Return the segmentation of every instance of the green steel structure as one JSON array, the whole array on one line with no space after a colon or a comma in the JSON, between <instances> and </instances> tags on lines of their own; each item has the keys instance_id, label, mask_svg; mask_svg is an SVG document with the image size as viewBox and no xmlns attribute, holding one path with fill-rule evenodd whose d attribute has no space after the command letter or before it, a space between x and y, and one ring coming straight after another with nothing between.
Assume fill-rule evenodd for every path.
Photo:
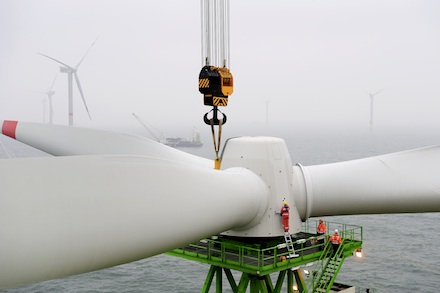
<instances>
[{"instance_id":1,"label":"green steel structure","mask_svg":"<svg viewBox=\"0 0 440 293\"><path fill-rule=\"evenodd\" d=\"M309 220L303 224L302 231L294 235L293 243L296 257L291 256L283 237L262 239L258 238L249 239L245 238L238 239L219 235L168 252L168 254L174 256L211 265L201 292L208 293L215 276L216 293L220 293L223 289L223 272L227 278L230 287L234 293L246 293L249 286L251 293L277 293L286 288L288 293L330 292L339 271L346 257L351 256L362 247L362 227L330 222L326 222L328 234L337 229L344 241L336 252L332 251L332 247L328 240L328 235L320 236L316 235L317 220ZM299 266L314 264L311 275L305 280ZM231 271L241 272L241 277L237 283ZM273 284L271 274L278 274ZM284 284L287 278L287 285Z\"/></svg>"}]
</instances>

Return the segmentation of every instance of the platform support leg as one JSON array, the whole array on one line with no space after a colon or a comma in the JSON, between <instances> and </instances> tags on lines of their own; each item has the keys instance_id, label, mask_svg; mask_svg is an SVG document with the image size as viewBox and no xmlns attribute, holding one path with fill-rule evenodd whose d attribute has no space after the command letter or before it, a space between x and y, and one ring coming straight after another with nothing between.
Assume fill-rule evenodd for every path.
<instances>
[{"instance_id":1,"label":"platform support leg","mask_svg":"<svg viewBox=\"0 0 440 293\"><path fill-rule=\"evenodd\" d=\"M294 293L293 287L294 285L294 276L293 271L289 269L288 271L287 269L287 274L288 278L287 279L287 293Z\"/></svg>"},{"instance_id":2,"label":"platform support leg","mask_svg":"<svg viewBox=\"0 0 440 293\"><path fill-rule=\"evenodd\" d=\"M216 267L216 293L222 293L222 268L220 267Z\"/></svg>"},{"instance_id":3,"label":"platform support leg","mask_svg":"<svg viewBox=\"0 0 440 293\"><path fill-rule=\"evenodd\" d=\"M237 293L245 293L250 280L249 275L250 274L244 273L243 273L240 279L239 285L238 288Z\"/></svg>"},{"instance_id":4,"label":"platform support leg","mask_svg":"<svg viewBox=\"0 0 440 293\"><path fill-rule=\"evenodd\" d=\"M305 285L300 270L295 270L293 271L289 269L280 271L274 288L270 275L260 276L243 272L238 285L236 283L230 269L228 269L216 266L211 266L206 277L201 293L208 293L215 275L216 277L216 293L222 293L223 288L223 271L224 271L231 288L234 293L245 293L249 285L250 289L250 293L281 293L282 286L284 282L287 273L287 293L303 292ZM299 291L294 291L293 286L295 283L295 279L297 283Z\"/></svg>"},{"instance_id":5,"label":"platform support leg","mask_svg":"<svg viewBox=\"0 0 440 293\"><path fill-rule=\"evenodd\" d=\"M301 292L307 292L306 284L304 278L300 269L299 268L293 272L295 277L296 282L298 287L298 291Z\"/></svg>"},{"instance_id":6,"label":"platform support leg","mask_svg":"<svg viewBox=\"0 0 440 293\"><path fill-rule=\"evenodd\" d=\"M216 267L215 266L211 266L209 270L203 286L201 292L202 293L208 293L211 286L214 275L216 271Z\"/></svg>"},{"instance_id":7,"label":"platform support leg","mask_svg":"<svg viewBox=\"0 0 440 293\"><path fill-rule=\"evenodd\" d=\"M268 291L269 292L274 292L274 289L271 278L270 279L270 275L266 275L263 277L265 280L265 284Z\"/></svg>"},{"instance_id":8,"label":"platform support leg","mask_svg":"<svg viewBox=\"0 0 440 293\"><path fill-rule=\"evenodd\" d=\"M250 293L259 293L259 283L257 283L257 279L255 275L250 275Z\"/></svg>"},{"instance_id":9,"label":"platform support leg","mask_svg":"<svg viewBox=\"0 0 440 293\"><path fill-rule=\"evenodd\" d=\"M286 270L282 270L284 271L280 271L278 276L274 292L281 292L281 288L284 281L284 279L286 274Z\"/></svg>"},{"instance_id":10,"label":"platform support leg","mask_svg":"<svg viewBox=\"0 0 440 293\"><path fill-rule=\"evenodd\" d=\"M232 274L230 269L224 268L225 275L226 275L232 290L234 293L237 292L238 292L238 288L234 278Z\"/></svg>"}]
</instances>

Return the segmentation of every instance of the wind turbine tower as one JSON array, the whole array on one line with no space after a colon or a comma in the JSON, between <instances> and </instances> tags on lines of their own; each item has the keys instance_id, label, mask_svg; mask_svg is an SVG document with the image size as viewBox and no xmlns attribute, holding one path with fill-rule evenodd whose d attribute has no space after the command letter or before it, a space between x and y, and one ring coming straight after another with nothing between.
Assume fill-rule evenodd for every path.
<instances>
[{"instance_id":1,"label":"wind turbine tower","mask_svg":"<svg viewBox=\"0 0 440 293\"><path fill-rule=\"evenodd\" d=\"M42 100L43 108L43 123L46 123L46 102L48 102L44 99Z\"/></svg>"},{"instance_id":2,"label":"wind turbine tower","mask_svg":"<svg viewBox=\"0 0 440 293\"><path fill-rule=\"evenodd\" d=\"M82 58L77 65L73 67L66 64L47 55L41 53L37 53L50 59L64 66L60 66L60 73L67 73L68 79L68 100L69 122L69 126L73 126L73 88L72 84L74 75L75 80L82 99L90 120L91 118L84 96L82 89L77 72L79 67L86 57L95 43L97 39L96 39Z\"/></svg>"},{"instance_id":3,"label":"wind turbine tower","mask_svg":"<svg viewBox=\"0 0 440 293\"><path fill-rule=\"evenodd\" d=\"M374 94L372 93L367 92L370 98L370 130L372 130L373 126L373 118L374 102L374 97L385 89L384 87L383 89L382 89L375 93Z\"/></svg>"},{"instance_id":4,"label":"wind turbine tower","mask_svg":"<svg viewBox=\"0 0 440 293\"><path fill-rule=\"evenodd\" d=\"M47 95L49 102L49 123L52 124L53 122L53 114L54 114L53 110L52 97L55 93L52 89L57 77L57 75L56 75L49 90L46 92L40 92ZM44 119L45 121L45 118Z\"/></svg>"}]
</instances>

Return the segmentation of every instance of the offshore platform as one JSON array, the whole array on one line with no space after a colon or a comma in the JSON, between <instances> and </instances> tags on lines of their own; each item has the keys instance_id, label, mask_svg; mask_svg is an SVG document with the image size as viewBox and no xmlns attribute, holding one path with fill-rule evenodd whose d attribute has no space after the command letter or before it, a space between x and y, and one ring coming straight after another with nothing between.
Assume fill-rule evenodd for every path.
<instances>
[{"instance_id":1,"label":"offshore platform","mask_svg":"<svg viewBox=\"0 0 440 293\"><path fill-rule=\"evenodd\" d=\"M286 239L282 237L277 237L269 239L252 239L229 237L220 235L181 247L167 253L170 255L211 265L201 292L205 293L209 292L215 275L215 293L223 292L223 272L227 278L231 290L235 293L244 293L249 289L251 293L278 293L287 289L287 293L324 292L354 292L355 288L347 285L340 284L335 282L338 274L346 258L361 253L362 241L362 227L338 223L326 222L326 226L333 228L338 228L343 240L337 251L333 251L331 244L328 240L328 234L318 236L316 229L317 225L317 220L309 220L303 224L302 231L294 235L295 238ZM302 274L301 266L312 266L307 275ZM241 272L241 277L236 281L232 272ZM275 274L275 283L271 276Z\"/></svg>"}]
</instances>

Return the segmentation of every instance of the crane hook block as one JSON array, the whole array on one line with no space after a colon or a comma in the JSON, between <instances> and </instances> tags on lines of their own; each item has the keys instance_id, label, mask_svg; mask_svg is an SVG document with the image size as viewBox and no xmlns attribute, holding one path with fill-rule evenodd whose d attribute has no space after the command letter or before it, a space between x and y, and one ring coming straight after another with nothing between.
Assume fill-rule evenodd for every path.
<instances>
[{"instance_id":1,"label":"crane hook block","mask_svg":"<svg viewBox=\"0 0 440 293\"><path fill-rule=\"evenodd\" d=\"M204 96L204 105L209 106L227 106L228 100L228 96L233 93L233 77L229 70L225 67L216 67L207 65L203 67L199 75L199 90Z\"/></svg>"}]
</instances>

